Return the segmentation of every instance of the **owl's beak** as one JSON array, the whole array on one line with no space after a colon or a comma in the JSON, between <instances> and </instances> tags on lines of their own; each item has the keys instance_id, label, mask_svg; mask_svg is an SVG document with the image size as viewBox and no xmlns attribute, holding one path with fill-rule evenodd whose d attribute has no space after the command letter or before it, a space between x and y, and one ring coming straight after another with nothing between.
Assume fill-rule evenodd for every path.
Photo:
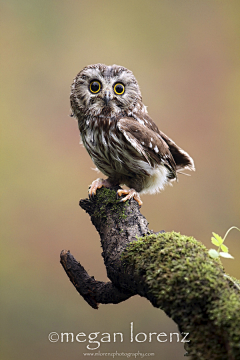
<instances>
[{"instance_id":1,"label":"owl's beak","mask_svg":"<svg viewBox=\"0 0 240 360\"><path fill-rule=\"evenodd\" d=\"M108 106L109 102L111 99L111 95L110 91L106 91L104 95L104 98L103 99L106 106Z\"/></svg>"}]
</instances>

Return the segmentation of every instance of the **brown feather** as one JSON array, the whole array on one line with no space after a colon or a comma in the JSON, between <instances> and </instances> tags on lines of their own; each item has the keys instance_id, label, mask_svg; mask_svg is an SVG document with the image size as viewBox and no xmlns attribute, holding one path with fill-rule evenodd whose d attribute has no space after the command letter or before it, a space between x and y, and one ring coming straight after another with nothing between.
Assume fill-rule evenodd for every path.
<instances>
[{"instance_id":1,"label":"brown feather","mask_svg":"<svg viewBox=\"0 0 240 360\"><path fill-rule=\"evenodd\" d=\"M133 121L133 118L121 118L118 122L118 127L120 130L131 144L139 153L143 153L148 162L150 162L153 167L155 163L156 164L163 165L167 167L170 172L169 177L171 179L176 177L176 165L168 146L164 140L156 133L148 127L142 124L137 121Z\"/></svg>"}]
</instances>

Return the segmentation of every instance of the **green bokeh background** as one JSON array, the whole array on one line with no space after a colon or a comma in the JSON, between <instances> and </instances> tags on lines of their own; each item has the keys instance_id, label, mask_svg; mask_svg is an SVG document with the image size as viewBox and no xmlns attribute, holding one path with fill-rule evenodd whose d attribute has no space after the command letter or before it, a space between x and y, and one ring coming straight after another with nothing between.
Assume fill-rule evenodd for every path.
<instances>
[{"instance_id":1,"label":"green bokeh background","mask_svg":"<svg viewBox=\"0 0 240 360\"><path fill-rule=\"evenodd\" d=\"M154 352L156 360L184 359L183 345L175 342L129 343L130 322L134 322L135 333L164 332L168 334L177 330L176 325L161 311L153 308L147 300L137 296L117 305L103 305L96 311L89 307L72 287L59 263L59 254L62 249L69 249L92 276L99 280L108 281L101 256L99 237L86 214L78 206L79 199L86 197L88 186L96 177L91 160L84 148L79 145L79 134L76 121L70 118L69 96L72 79L86 65L98 62L123 65L133 71L141 87L144 102L148 107L150 115L161 129L189 153L195 159L196 171L191 177L181 176L180 181L160 194L143 196L142 212L148 219L153 230L175 230L195 237L209 247L212 230L223 235L231 225L240 226L240 193L239 189L240 169L240 41L240 1L134 0L124 1L96 0L81 1L10 0L1 2L2 59L1 64L1 120L2 170L1 231L2 235L1 254L1 326L2 360L83 359L87 343L52 343L47 340L49 332L101 332L124 332L124 343L104 343L98 350L105 352ZM230 234L226 243L236 260L223 260L226 272L240 279L240 234L236 231Z\"/></svg>"}]
</instances>

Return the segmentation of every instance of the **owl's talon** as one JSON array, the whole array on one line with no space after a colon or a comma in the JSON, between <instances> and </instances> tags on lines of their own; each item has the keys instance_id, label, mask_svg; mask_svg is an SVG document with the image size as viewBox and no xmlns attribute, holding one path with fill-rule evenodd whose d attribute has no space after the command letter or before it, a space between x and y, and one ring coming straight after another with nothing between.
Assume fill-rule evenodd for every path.
<instances>
[{"instance_id":1,"label":"owl's talon","mask_svg":"<svg viewBox=\"0 0 240 360\"><path fill-rule=\"evenodd\" d=\"M126 196L120 200L120 202L124 202L131 199L132 198L134 198L138 203L140 207L143 203L140 198L140 196L138 192L136 190L132 189L127 190L125 189L120 189L117 191L118 195L119 196L126 195L128 196Z\"/></svg>"},{"instance_id":2,"label":"owl's talon","mask_svg":"<svg viewBox=\"0 0 240 360\"><path fill-rule=\"evenodd\" d=\"M108 187L112 185L110 183L107 179L103 179L99 178L95 180L94 180L90 186L88 192L90 198L96 195L97 188L98 189L102 187Z\"/></svg>"},{"instance_id":3,"label":"owl's talon","mask_svg":"<svg viewBox=\"0 0 240 360\"><path fill-rule=\"evenodd\" d=\"M89 188L89 191L88 191L90 198L94 196L95 194L96 196L96 193L97 189L101 188L103 185L103 179L97 178L99 179L94 180Z\"/></svg>"}]
</instances>

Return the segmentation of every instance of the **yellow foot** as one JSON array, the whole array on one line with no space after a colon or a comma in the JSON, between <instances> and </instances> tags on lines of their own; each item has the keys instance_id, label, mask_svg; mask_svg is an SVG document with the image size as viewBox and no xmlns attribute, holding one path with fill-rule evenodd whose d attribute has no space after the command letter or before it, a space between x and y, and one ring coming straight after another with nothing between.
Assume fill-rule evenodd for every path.
<instances>
[{"instance_id":1,"label":"yellow foot","mask_svg":"<svg viewBox=\"0 0 240 360\"><path fill-rule=\"evenodd\" d=\"M111 186L110 182L106 179L103 179L99 178L95 180L94 180L89 188L89 192L88 190L89 196L97 195L96 194L97 189L101 188L102 187L107 187Z\"/></svg>"},{"instance_id":2,"label":"yellow foot","mask_svg":"<svg viewBox=\"0 0 240 360\"><path fill-rule=\"evenodd\" d=\"M140 207L143 203L140 198L140 196L138 192L136 190L132 189L127 190L123 189L119 189L117 192L119 196L126 195L128 195L119 201L124 202L132 198L134 198L138 203Z\"/></svg>"}]
</instances>

